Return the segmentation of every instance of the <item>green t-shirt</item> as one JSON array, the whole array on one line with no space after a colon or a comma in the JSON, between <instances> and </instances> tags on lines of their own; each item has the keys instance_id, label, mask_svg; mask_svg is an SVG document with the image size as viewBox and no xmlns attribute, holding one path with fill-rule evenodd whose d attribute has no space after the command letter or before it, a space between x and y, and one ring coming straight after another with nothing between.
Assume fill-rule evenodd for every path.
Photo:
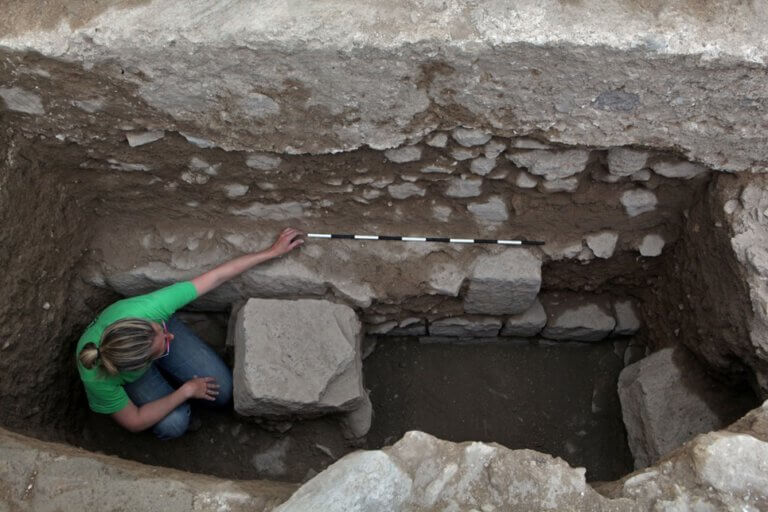
<instances>
[{"instance_id":1,"label":"green t-shirt","mask_svg":"<svg viewBox=\"0 0 768 512\"><path fill-rule=\"evenodd\" d=\"M120 411L128 404L130 400L122 385L133 382L143 375L148 368L130 372L122 372L117 375L110 375L103 371L98 364L91 369L86 369L77 358L83 347L90 341L99 347L103 331L114 322L127 318L139 318L157 322L167 321L175 311L197 298L197 292L192 282L186 281L171 285L151 293L121 300L107 307L88 327L78 342L76 352L77 365L80 376L84 384L90 408L97 413L110 414Z\"/></svg>"}]
</instances>

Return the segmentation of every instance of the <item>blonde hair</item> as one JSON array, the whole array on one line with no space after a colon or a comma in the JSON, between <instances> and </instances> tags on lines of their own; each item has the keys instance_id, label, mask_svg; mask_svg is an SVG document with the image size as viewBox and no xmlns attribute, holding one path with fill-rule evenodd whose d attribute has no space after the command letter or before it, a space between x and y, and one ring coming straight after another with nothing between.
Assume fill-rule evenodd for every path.
<instances>
[{"instance_id":1,"label":"blonde hair","mask_svg":"<svg viewBox=\"0 0 768 512\"><path fill-rule=\"evenodd\" d=\"M79 354L79 359L84 368L92 369L98 362L103 370L112 376L124 371L132 371L140 369L150 363L153 357L152 348L152 342L156 332L149 321L137 318L129 318L114 322L104 330L98 347L93 343L87 343Z\"/></svg>"}]
</instances>

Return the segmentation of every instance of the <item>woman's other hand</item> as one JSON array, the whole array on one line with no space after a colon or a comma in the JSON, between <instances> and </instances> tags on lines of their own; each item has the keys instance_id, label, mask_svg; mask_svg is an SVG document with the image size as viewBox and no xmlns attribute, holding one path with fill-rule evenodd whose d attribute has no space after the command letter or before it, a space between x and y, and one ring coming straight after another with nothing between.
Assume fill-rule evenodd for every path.
<instances>
[{"instance_id":1,"label":"woman's other hand","mask_svg":"<svg viewBox=\"0 0 768 512\"><path fill-rule=\"evenodd\" d=\"M213 401L215 400L219 393L219 385L213 377L204 377L200 378L195 378L185 382L183 386L187 393L188 398L203 399Z\"/></svg>"},{"instance_id":2,"label":"woman's other hand","mask_svg":"<svg viewBox=\"0 0 768 512\"><path fill-rule=\"evenodd\" d=\"M273 257L279 257L289 252L304 243L304 239L300 237L305 233L293 228L285 228L280 234L278 238L269 250Z\"/></svg>"}]
</instances>

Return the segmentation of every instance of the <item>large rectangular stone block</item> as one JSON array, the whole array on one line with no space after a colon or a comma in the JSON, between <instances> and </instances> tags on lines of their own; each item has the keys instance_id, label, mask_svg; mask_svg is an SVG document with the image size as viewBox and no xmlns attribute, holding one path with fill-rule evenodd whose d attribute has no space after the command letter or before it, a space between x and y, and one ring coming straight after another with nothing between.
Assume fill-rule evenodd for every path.
<instances>
[{"instance_id":1,"label":"large rectangular stone block","mask_svg":"<svg viewBox=\"0 0 768 512\"><path fill-rule=\"evenodd\" d=\"M541 286L541 260L528 250L524 249L509 248L497 254L481 256L475 262L464 301L464 311L469 314L499 315L516 314L526 311L534 302Z\"/></svg>"},{"instance_id":2,"label":"large rectangular stone block","mask_svg":"<svg viewBox=\"0 0 768 512\"><path fill-rule=\"evenodd\" d=\"M295 300L249 299L239 311L233 331L235 350L234 381L234 396L235 410L242 415L266 417L310 417L332 412L352 411L364 404L365 394L362 384L362 366L360 354L362 326L355 313L350 307L323 300Z\"/></svg>"}]
</instances>

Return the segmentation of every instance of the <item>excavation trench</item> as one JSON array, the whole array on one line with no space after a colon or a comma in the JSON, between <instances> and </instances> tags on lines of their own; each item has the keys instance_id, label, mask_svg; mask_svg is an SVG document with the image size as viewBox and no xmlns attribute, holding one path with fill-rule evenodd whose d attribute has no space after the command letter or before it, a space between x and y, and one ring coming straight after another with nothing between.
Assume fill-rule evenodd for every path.
<instances>
[{"instance_id":1,"label":"excavation trench","mask_svg":"<svg viewBox=\"0 0 768 512\"><path fill-rule=\"evenodd\" d=\"M244 182L249 207L239 195L207 196L200 187L233 168L246 155L209 150L204 163L192 162L181 152L182 138L171 135L147 151L167 154L167 166L155 172L108 170L110 160L80 154L80 148L38 140L29 142L8 132L4 176L6 243L6 256L18 269L6 301L2 368L11 385L3 391L3 425L18 432L154 465L230 478L303 482L356 448L377 449L394 443L410 430L420 430L450 441L483 441L549 453L587 470L587 480L614 480L634 469L616 385L624 367L663 347L696 347L697 340L719 336L723 325L745 330L739 316L746 291L724 271L720 282L711 272L721 249L711 203L731 179L705 172L690 179L667 177L643 167L641 181L611 175L605 148L568 148L585 153L586 172L575 182L542 181L530 188L521 163L507 158L475 194L473 177L456 178L457 195L439 196L443 171L430 173L413 199L404 200L422 163L396 165L370 150L325 157L281 156L285 171L264 171L255 184L244 169L230 171L229 184ZM144 293L190 276L228 257L264 246L286 223L310 230L321 224L328 231L452 235L480 232L544 239L540 280L532 296L545 305L546 322L524 338L505 334L511 315L468 312L473 283L472 264L488 254L486 249L384 242L329 241L306 244L297 267L276 266L236 281L192 304L182 315L232 365L233 352L226 342L232 306L251 296L285 300L311 298L349 305L362 320L366 335L363 375L375 413L367 437L352 443L343 437L336 416L291 420L291 429L278 434L231 411L199 410L202 428L165 444L148 433L129 434L107 417L90 412L74 367L74 345L82 330L103 307L123 296ZM696 354L716 383L738 400L713 406L721 428L756 406L761 383L754 369L761 364L741 348L720 348ZM702 286L702 273L732 304L711 315L711 299ZM618 335L620 303L631 303L641 323ZM593 340L582 329L600 330L595 314L611 317L613 323ZM577 330L555 326L585 304L594 309L576 314ZM385 185L364 197L352 191L379 181ZM678 156L663 154L651 157L684 165ZM424 153L442 163L441 149L427 148ZM527 248L493 248L493 257ZM309 166L320 166L324 173L304 173ZM625 198L606 204L605 196Z\"/></svg>"}]
</instances>

